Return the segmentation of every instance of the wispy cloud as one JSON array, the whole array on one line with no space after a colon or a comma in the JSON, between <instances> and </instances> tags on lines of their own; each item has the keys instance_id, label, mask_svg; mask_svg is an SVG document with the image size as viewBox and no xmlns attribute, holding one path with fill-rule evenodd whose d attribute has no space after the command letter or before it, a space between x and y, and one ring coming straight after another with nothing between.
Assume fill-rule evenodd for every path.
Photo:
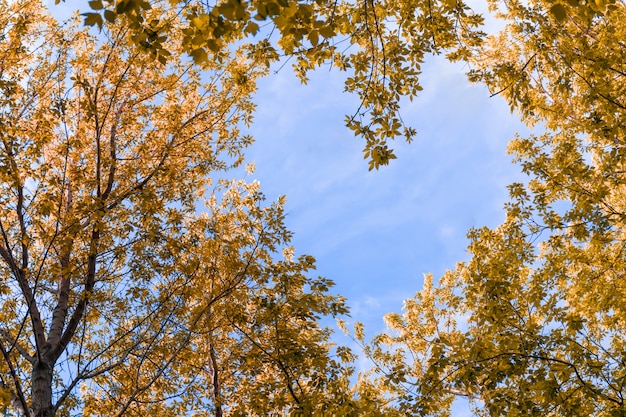
<instances>
[{"instance_id":1,"label":"wispy cloud","mask_svg":"<svg viewBox=\"0 0 626 417\"><path fill-rule=\"evenodd\" d=\"M377 172L368 172L360 153L362 145L343 125L343 115L355 109L355 99L342 93L342 75L338 72L319 72L314 74L308 86L300 86L298 80L286 70L261 82L257 100L259 107L251 132L258 139L248 155L257 162L257 176L269 197L285 193L288 198L289 227L296 233L296 251L310 253L317 257L320 272L338 282L338 290L356 304L366 296L382 300L379 307L370 306L367 311L398 311L402 304L392 305L397 299L411 297L421 285L421 274L425 272L441 273L466 256L465 232L471 226L496 225L503 217L501 207L507 196L506 185L519 176L505 153L506 143L521 126L498 98L489 98L485 88L470 85L462 74L463 68L434 58L424 68L424 93L402 110L405 121L418 129L418 135L413 144L395 143L398 160Z\"/></svg>"}]
</instances>

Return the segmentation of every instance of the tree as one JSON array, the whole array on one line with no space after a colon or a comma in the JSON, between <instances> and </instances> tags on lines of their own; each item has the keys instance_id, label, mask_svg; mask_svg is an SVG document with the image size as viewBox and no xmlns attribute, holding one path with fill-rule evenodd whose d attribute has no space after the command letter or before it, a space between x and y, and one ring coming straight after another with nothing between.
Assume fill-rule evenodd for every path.
<instances>
[{"instance_id":1,"label":"tree","mask_svg":"<svg viewBox=\"0 0 626 417\"><path fill-rule=\"evenodd\" d=\"M167 2L140 0L96 0L88 2L92 10L84 15L86 25L104 25L120 20L128 22L131 39L157 60L165 62L170 54L164 42L171 32L168 20L157 19L150 15L153 7L171 8L184 19L182 47L199 65L217 60L223 51L243 40L253 45L261 60L269 64L285 56L293 62L294 70L304 83L309 71L326 64L348 72L344 91L357 94L361 102L357 110L346 117L347 127L365 141L364 157L369 160L369 169L378 168L396 157L388 141L401 136L410 142L416 132L412 127L405 125L400 113L400 102L403 97L414 98L422 88L419 83L421 66L428 55L445 52L450 60L467 59L481 42L482 34L479 29L483 19L462 2L454 0L402 0L327 1L319 0L230 0L210 2L204 1L174 0Z\"/></svg>"},{"instance_id":2,"label":"tree","mask_svg":"<svg viewBox=\"0 0 626 417\"><path fill-rule=\"evenodd\" d=\"M626 8L623 2L568 3L495 1L507 26L485 44L485 49L474 57L472 79L486 83L495 94L502 95L530 126L539 125L543 133L511 141L510 150L530 181L510 185L511 201L505 206L506 220L497 229L481 228L470 230L469 258L436 282L428 276L423 290L405 304L403 313L386 317L392 333L379 335L366 348L378 365L382 381L398 400L401 409L416 415L445 415L454 396L468 397L477 415L500 416L556 415L571 416L616 416L625 414L626 376L626 312L623 294L626 283L624 169L626 46L623 41L626 30Z\"/></svg>"},{"instance_id":3,"label":"tree","mask_svg":"<svg viewBox=\"0 0 626 417\"><path fill-rule=\"evenodd\" d=\"M343 298L330 294L331 281L308 276L315 260L306 256L295 258L283 220L282 201L266 206L257 183L217 180L219 173L242 162L242 151L252 139L240 135L238 126L250 122L256 78L267 69L242 47L222 51L219 61L205 63L202 73L182 55L182 40L175 30L164 43L172 55L165 63L156 62L127 40L129 28L123 23L109 25L96 38L74 21L58 24L37 1L0 1L0 352L0 405L20 416L105 415L239 415L338 410L354 401L349 385L351 353L343 347L335 351L318 319L347 313ZM176 29L176 15L152 9Z\"/></svg>"},{"instance_id":4,"label":"tree","mask_svg":"<svg viewBox=\"0 0 626 417\"><path fill-rule=\"evenodd\" d=\"M323 2L258 0L254 1L172 2L172 9L184 18L183 30L177 31L150 16L161 3L128 1L90 2L96 13L86 14L86 23L94 25L121 20L128 22L131 39L158 61L167 63L169 50L164 44L173 33L180 33L182 48L200 65L212 66L248 35L263 35L258 23L265 22L278 33L278 39L262 38L249 49L261 62L270 63L283 54L295 59L295 68L305 82L308 71L327 62L349 71L345 90L358 93L363 105L347 121L353 132L365 138L365 154L374 169L394 158L387 141L403 133L410 139L414 130L404 127L399 114L400 97L418 94L420 67L428 53L446 53L450 60L466 60L470 66L470 80L484 83L511 106L529 126L540 126L541 133L511 142L510 150L530 178L525 184L511 184L505 222L495 229L483 228L470 230L470 257L436 282L428 277L423 290L405 304L405 313L387 316L393 333L383 334L366 344L360 330L356 335L377 366L378 378L360 381L357 390L370 399L390 398L400 413L414 415L447 415L455 396L468 397L478 415L624 415L624 341L624 210L623 181L626 53L623 1L489 1L492 11L504 20L505 28L490 38L481 33L482 19L460 1L401 1ZM353 48L339 50L340 40Z\"/></svg>"}]
</instances>

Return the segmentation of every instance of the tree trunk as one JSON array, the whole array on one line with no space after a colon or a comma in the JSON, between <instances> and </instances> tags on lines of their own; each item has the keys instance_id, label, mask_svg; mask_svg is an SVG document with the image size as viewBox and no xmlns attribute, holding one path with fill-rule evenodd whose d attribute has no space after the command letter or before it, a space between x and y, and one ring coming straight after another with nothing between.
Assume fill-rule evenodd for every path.
<instances>
[{"instance_id":1,"label":"tree trunk","mask_svg":"<svg viewBox=\"0 0 626 417\"><path fill-rule=\"evenodd\" d=\"M52 391L53 369L53 364L45 358L37 359L33 365L32 375L31 410L32 408L31 416L36 417L53 417L55 413L52 403Z\"/></svg>"},{"instance_id":2,"label":"tree trunk","mask_svg":"<svg viewBox=\"0 0 626 417\"><path fill-rule=\"evenodd\" d=\"M221 400L221 388L218 370L218 365L212 341L209 345L209 349L211 364L212 377L213 393L215 409L215 417L222 417L223 415Z\"/></svg>"}]
</instances>

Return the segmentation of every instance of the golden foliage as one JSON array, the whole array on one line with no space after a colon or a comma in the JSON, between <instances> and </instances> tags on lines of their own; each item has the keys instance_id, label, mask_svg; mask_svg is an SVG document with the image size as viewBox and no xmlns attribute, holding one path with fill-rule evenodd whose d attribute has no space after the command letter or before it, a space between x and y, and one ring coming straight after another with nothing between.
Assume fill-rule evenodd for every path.
<instances>
[{"instance_id":1,"label":"golden foliage","mask_svg":"<svg viewBox=\"0 0 626 417\"><path fill-rule=\"evenodd\" d=\"M351 398L347 381L352 370L333 358L328 330L318 324L320 317L346 314L343 298L329 294L332 281L307 275L315 267L312 257L281 257L291 238L283 223L282 201L267 206L256 182L218 180L219 173L242 162L242 152L252 139L241 135L238 127L251 121L255 81L266 69L241 46L222 53L220 61L205 63L201 71L185 54L177 15L153 9L150 13L168 20L172 32L164 42L172 56L161 63L128 40L129 28L124 23L110 24L96 37L74 20L59 24L42 9L39 1L0 2L0 258L0 343L3 355L0 373L3 383L15 397L14 413L38 415L180 416L188 414L251 415L336 409ZM207 207L198 215L199 204Z\"/></svg>"}]
</instances>

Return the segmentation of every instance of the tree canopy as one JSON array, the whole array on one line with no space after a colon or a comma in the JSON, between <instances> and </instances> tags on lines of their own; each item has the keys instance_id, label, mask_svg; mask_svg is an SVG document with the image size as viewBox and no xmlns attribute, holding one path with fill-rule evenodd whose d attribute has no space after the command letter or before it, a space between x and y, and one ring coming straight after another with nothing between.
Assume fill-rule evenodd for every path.
<instances>
[{"instance_id":1,"label":"tree canopy","mask_svg":"<svg viewBox=\"0 0 626 417\"><path fill-rule=\"evenodd\" d=\"M510 141L509 150L529 178L527 182L511 184L505 222L497 228L475 228L468 233L470 257L437 281L428 276L423 290L405 303L404 312L386 317L393 332L377 336L367 348L403 410L416 415L445 415L448 409L442 406L458 395L468 397L477 415L496 416L560 415L623 416L626 377L624 288L625 282L624 187L625 58L626 10L623 3L554 3L513 1L494 4L507 24L501 32L486 41L483 51L472 60L475 65L470 78L487 84L495 94L501 94L529 126L539 126L539 134Z\"/></svg>"},{"instance_id":2,"label":"tree canopy","mask_svg":"<svg viewBox=\"0 0 626 417\"><path fill-rule=\"evenodd\" d=\"M502 20L503 28L489 37L483 31L483 18L460 0L345 1L231 0L218 2L110 0L91 0L83 22L101 30L95 35L75 20L58 24L36 1L0 1L0 201L0 352L0 400L17 415L272 415L448 415L455 396L467 397L477 415L623 415L626 375L625 339L624 173L626 90L626 6L623 1L489 0L490 12ZM362 105L346 118L348 127L365 141L364 154L373 170L395 158L388 140L416 134L400 117L401 101L418 95L421 66L430 53L467 62L469 80L486 84L494 94L502 97L537 134L512 140L509 150L530 179L512 185L503 225L470 230L470 258L437 280L427 277L423 290L405 303L404 313L386 316L391 331L367 342L359 325L355 336L375 365L370 375L353 380L352 352L333 345L319 319L347 314L346 301L330 292L332 281L310 275L315 263L310 256L296 257L283 222L283 200L267 205L256 182L219 180L225 169L242 164L245 147L252 141L238 130L252 119L255 82L278 59L289 59L304 83L308 72L326 63L346 71L345 91L358 94Z\"/></svg>"},{"instance_id":3,"label":"tree canopy","mask_svg":"<svg viewBox=\"0 0 626 417\"><path fill-rule=\"evenodd\" d=\"M256 78L266 70L247 58L245 45L223 53L220 61L206 63L201 71L181 53L182 39L173 33L166 43L173 56L162 64L127 41L128 26L110 23L96 38L76 20L60 24L47 14L39 1L0 2L0 262L0 389L3 409L21 416L115 415L119 416L242 415L326 412L339 414L353 400L349 384L351 353L346 348L335 349L329 339L330 332L318 323L322 317L346 314L344 298L331 294L332 281L311 275L313 257L295 255L284 222L283 199L267 205L257 182L219 180L224 171L241 163L242 152L252 139L241 135L238 128L250 120Z\"/></svg>"},{"instance_id":4,"label":"tree canopy","mask_svg":"<svg viewBox=\"0 0 626 417\"><path fill-rule=\"evenodd\" d=\"M365 142L364 157L369 160L371 169L387 164L395 155L389 141L400 137L410 141L415 134L414 128L405 124L400 113L400 102L403 97L413 99L422 88L419 82L421 66L428 55L446 52L451 60L467 59L483 37L478 28L484 20L461 1L387 1L369 0L361 1L235 0L211 2L176 0L167 2L126 0L89 1L92 11L85 13L85 24L99 26L119 20L128 22L133 41L164 62L171 54L164 42L171 34L168 20L161 17L160 7L177 12L184 22L182 46L198 65L218 59L225 49L243 40L254 46L257 59L267 65L287 56L301 80L306 82L308 72L323 65L329 65L346 72L345 91L359 95L360 106L345 118L347 126Z\"/></svg>"}]
</instances>

